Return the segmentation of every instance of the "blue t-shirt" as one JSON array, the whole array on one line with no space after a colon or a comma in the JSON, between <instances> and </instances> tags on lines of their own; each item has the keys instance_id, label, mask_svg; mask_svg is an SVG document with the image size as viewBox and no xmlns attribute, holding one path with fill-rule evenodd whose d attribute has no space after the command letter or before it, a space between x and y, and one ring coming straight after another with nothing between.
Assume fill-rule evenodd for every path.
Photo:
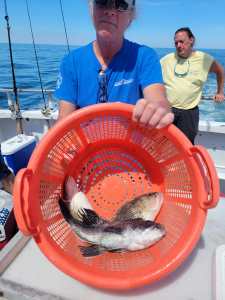
<instances>
[{"instance_id":1,"label":"blue t-shirt","mask_svg":"<svg viewBox=\"0 0 225 300\"><path fill-rule=\"evenodd\" d=\"M124 102L132 104L136 104L137 100L143 97L143 89L152 84L158 83L162 84L163 83L160 63L157 55L154 50L148 47L134 43L124 39L123 45L119 52L115 55L105 71L107 84L107 96L109 102ZM93 50L93 42L87 45L72 51L71 53L64 57L60 67L60 71L57 83L57 87L55 93L56 98L70 102L74 104L78 107L83 107L97 103L99 95L99 71L101 70L101 66Z\"/></svg>"}]
</instances>

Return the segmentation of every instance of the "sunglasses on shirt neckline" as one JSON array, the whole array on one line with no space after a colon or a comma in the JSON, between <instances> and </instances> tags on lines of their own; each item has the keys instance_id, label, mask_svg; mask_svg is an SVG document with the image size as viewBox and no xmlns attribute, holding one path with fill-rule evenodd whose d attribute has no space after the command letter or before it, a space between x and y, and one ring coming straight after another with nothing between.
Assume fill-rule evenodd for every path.
<instances>
[{"instance_id":1,"label":"sunglasses on shirt neckline","mask_svg":"<svg viewBox=\"0 0 225 300\"><path fill-rule=\"evenodd\" d=\"M177 70L177 66L179 62L176 62L175 66L174 67L174 75L177 77L182 78L187 76L189 72L190 68L190 63L188 59L187 62L187 70L185 72L181 73L180 74Z\"/></svg>"},{"instance_id":2,"label":"sunglasses on shirt neckline","mask_svg":"<svg viewBox=\"0 0 225 300\"><path fill-rule=\"evenodd\" d=\"M98 75L99 90L98 92L97 103L106 103L108 102L108 98L107 83L107 76L104 70L100 70L99 74Z\"/></svg>"},{"instance_id":3,"label":"sunglasses on shirt neckline","mask_svg":"<svg viewBox=\"0 0 225 300\"><path fill-rule=\"evenodd\" d=\"M111 8L115 9L119 11L127 11L133 8L134 8L135 4L135 0L113 0L115 1L109 0L93 0L94 5L95 5L100 8Z\"/></svg>"}]
</instances>

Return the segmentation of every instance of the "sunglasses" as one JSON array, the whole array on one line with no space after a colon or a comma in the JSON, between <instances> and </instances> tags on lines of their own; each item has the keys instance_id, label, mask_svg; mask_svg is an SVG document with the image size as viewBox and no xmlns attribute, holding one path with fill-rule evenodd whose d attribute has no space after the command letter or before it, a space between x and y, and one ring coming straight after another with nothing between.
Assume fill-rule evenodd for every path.
<instances>
[{"instance_id":1,"label":"sunglasses","mask_svg":"<svg viewBox=\"0 0 225 300\"><path fill-rule=\"evenodd\" d=\"M179 66L178 63L175 64L174 69L174 75L177 77L182 78L187 76L189 72L190 68L190 63L188 59L185 64L185 69L181 71L179 67L177 66Z\"/></svg>"},{"instance_id":2,"label":"sunglasses","mask_svg":"<svg viewBox=\"0 0 225 300\"><path fill-rule=\"evenodd\" d=\"M101 70L98 75L99 90L98 92L97 103L104 103L108 102L107 87L107 77L106 73L102 70Z\"/></svg>"},{"instance_id":3,"label":"sunglasses","mask_svg":"<svg viewBox=\"0 0 225 300\"><path fill-rule=\"evenodd\" d=\"M96 6L100 8L111 8L115 9L119 11L126 11L134 7L135 3L135 0L101 0L95 0L93 1Z\"/></svg>"}]
</instances>

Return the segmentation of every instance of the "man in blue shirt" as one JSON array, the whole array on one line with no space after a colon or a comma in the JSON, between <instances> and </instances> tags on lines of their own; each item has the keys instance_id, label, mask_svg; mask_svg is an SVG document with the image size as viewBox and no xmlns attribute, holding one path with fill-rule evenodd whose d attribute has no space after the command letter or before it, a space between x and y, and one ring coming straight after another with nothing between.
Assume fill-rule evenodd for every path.
<instances>
[{"instance_id":1,"label":"man in blue shirt","mask_svg":"<svg viewBox=\"0 0 225 300\"><path fill-rule=\"evenodd\" d=\"M151 48L134 43L124 39L124 32L133 20L135 13L135 0L90 0L93 21L96 32L96 40L88 45L75 50L63 59L61 64L57 87L55 95L60 100L59 105L59 115L58 120L60 120L78 108L98 103L107 102L123 102L134 104L133 119L140 122L144 125L160 128L170 124L173 120L173 115L165 95L160 64L157 55Z\"/></svg>"}]
</instances>

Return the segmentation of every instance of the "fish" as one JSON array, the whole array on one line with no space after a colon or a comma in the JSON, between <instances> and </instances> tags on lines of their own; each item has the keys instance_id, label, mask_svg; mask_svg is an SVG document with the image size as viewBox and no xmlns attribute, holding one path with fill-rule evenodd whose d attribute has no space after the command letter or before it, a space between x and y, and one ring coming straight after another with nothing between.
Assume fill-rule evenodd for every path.
<instances>
[{"instance_id":1,"label":"fish","mask_svg":"<svg viewBox=\"0 0 225 300\"><path fill-rule=\"evenodd\" d=\"M132 200L124 204L117 212L114 218L114 221L121 221L125 219L130 219L141 218L147 220L154 221L159 213L163 203L163 193L159 192L154 192L152 193L147 193L140 196L136 197ZM65 202L68 202L70 212L74 218L79 219L78 210L84 208L94 210L91 204L86 196L83 192L79 191L75 181L70 175L66 180L64 186L65 184L65 192L66 200L64 199Z\"/></svg>"},{"instance_id":2,"label":"fish","mask_svg":"<svg viewBox=\"0 0 225 300\"><path fill-rule=\"evenodd\" d=\"M88 257L98 255L105 251L115 252L124 251L135 251L149 247L162 238L165 234L165 227L162 225L154 222L161 208L163 201L163 194L158 192L141 195L126 203L119 209L114 217L111 221L105 220L97 215L85 194L79 190L73 177L69 176L64 183L65 197L59 204L62 213L65 219L71 226L74 232L83 240L89 243L89 246L80 246L80 249L83 256Z\"/></svg>"},{"instance_id":3,"label":"fish","mask_svg":"<svg viewBox=\"0 0 225 300\"><path fill-rule=\"evenodd\" d=\"M85 194L79 190L75 181L73 177L72 176L68 176L65 181L64 186L64 198L63 200L68 207L70 213L73 217L74 218L79 220L80 216L78 213L79 210L84 208L88 209L93 210L93 208Z\"/></svg>"},{"instance_id":4,"label":"fish","mask_svg":"<svg viewBox=\"0 0 225 300\"><path fill-rule=\"evenodd\" d=\"M118 221L126 219L142 218L144 220L154 221L158 215L162 206L163 202L163 193L159 192L152 192L154 193L149 193L136 197L132 200L126 203L118 210L114 219L114 221Z\"/></svg>"},{"instance_id":5,"label":"fish","mask_svg":"<svg viewBox=\"0 0 225 300\"><path fill-rule=\"evenodd\" d=\"M89 246L80 246L81 254L85 257L89 257L96 256L106 251L112 252L133 251L144 249L153 245L166 235L165 227L162 225L153 221L145 220L141 218L128 219L120 221L109 221L102 218L93 210L84 208L78 210L79 219L73 218L68 208L63 201L59 201L59 205L62 213L65 219L70 225L73 231L84 241L88 242Z\"/></svg>"}]
</instances>

